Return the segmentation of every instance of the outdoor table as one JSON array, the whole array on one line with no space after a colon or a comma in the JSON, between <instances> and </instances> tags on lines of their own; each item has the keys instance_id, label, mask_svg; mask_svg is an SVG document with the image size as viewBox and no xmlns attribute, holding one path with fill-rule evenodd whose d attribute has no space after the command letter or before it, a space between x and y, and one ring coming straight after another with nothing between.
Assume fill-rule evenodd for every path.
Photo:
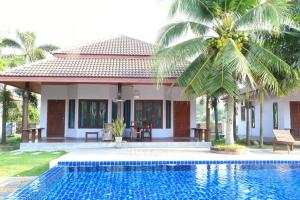
<instances>
[{"instance_id":1,"label":"outdoor table","mask_svg":"<svg viewBox=\"0 0 300 200\"><path fill-rule=\"evenodd\" d=\"M205 142L205 137L206 139L205 135L206 136L207 129L203 128L192 128L194 131L194 136L199 140L202 142Z\"/></svg>"},{"instance_id":2,"label":"outdoor table","mask_svg":"<svg viewBox=\"0 0 300 200\"><path fill-rule=\"evenodd\" d=\"M25 143L31 141L33 143L37 142L36 141L36 135L38 139L38 142L41 142L42 140L41 133L44 128L36 127L38 128L33 128L23 129L22 132L22 142ZM31 133L31 139L30 141L29 137Z\"/></svg>"},{"instance_id":3,"label":"outdoor table","mask_svg":"<svg viewBox=\"0 0 300 200\"><path fill-rule=\"evenodd\" d=\"M91 135L96 135L96 139L98 143L99 136L99 132L86 132L85 139L86 143L88 140L88 136Z\"/></svg>"}]
</instances>

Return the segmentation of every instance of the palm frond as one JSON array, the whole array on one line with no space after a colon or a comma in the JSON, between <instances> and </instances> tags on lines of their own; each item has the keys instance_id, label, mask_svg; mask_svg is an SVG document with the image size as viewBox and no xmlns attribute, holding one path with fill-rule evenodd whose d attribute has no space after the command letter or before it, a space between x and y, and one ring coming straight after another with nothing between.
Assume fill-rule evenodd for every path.
<instances>
[{"instance_id":1,"label":"palm frond","mask_svg":"<svg viewBox=\"0 0 300 200\"><path fill-rule=\"evenodd\" d=\"M186 66L189 60L198 55L206 51L208 43L207 41L202 38L195 38L183 42L168 48L163 49L157 52L156 55L156 59L152 67L153 71L153 75L156 79L157 83L158 83L166 77L167 77L176 69L180 67Z\"/></svg>"},{"instance_id":2,"label":"palm frond","mask_svg":"<svg viewBox=\"0 0 300 200\"><path fill-rule=\"evenodd\" d=\"M9 47L13 48L20 49L22 48L20 44L16 41L12 39L6 38L4 38L0 44L0 46L5 47Z\"/></svg>"},{"instance_id":3,"label":"palm frond","mask_svg":"<svg viewBox=\"0 0 300 200\"><path fill-rule=\"evenodd\" d=\"M37 48L35 48L33 58L35 59L33 61L45 59L45 55L43 51L41 49Z\"/></svg>"},{"instance_id":4,"label":"palm frond","mask_svg":"<svg viewBox=\"0 0 300 200\"><path fill-rule=\"evenodd\" d=\"M278 95L282 92L280 89L279 84L277 79L267 66L258 58L251 52L247 50L245 51L248 51L247 58L250 64L250 69L257 84L261 86L260 87L265 89L270 93L277 95Z\"/></svg>"},{"instance_id":5,"label":"palm frond","mask_svg":"<svg viewBox=\"0 0 300 200\"><path fill-rule=\"evenodd\" d=\"M279 33L281 26L283 23L284 14L287 10L286 2L283 0L266 0L265 2L259 3L253 8L236 20L234 26L236 28L239 30L245 31L262 31L275 32Z\"/></svg>"},{"instance_id":6,"label":"palm frond","mask_svg":"<svg viewBox=\"0 0 300 200\"><path fill-rule=\"evenodd\" d=\"M291 66L279 57L275 55L269 50L261 46L254 43L252 43L249 52L258 59L265 65L269 68L272 73L280 74L283 76L289 77L291 74Z\"/></svg>"},{"instance_id":7,"label":"palm frond","mask_svg":"<svg viewBox=\"0 0 300 200\"><path fill-rule=\"evenodd\" d=\"M212 9L213 4L212 6L211 0L173 0L173 1L170 8L169 14L172 18L173 17L178 14L183 14L191 18L201 20L210 21L215 18Z\"/></svg>"},{"instance_id":8,"label":"palm frond","mask_svg":"<svg viewBox=\"0 0 300 200\"><path fill-rule=\"evenodd\" d=\"M249 63L241 51L238 47L234 40L230 39L228 39L227 45L222 49L219 52L215 60L215 61L214 65L218 66L222 66L225 68L231 69L233 73L232 75L238 80L242 81L247 79L254 88L255 83L252 77L251 71L249 69L250 64Z\"/></svg>"},{"instance_id":9,"label":"palm frond","mask_svg":"<svg viewBox=\"0 0 300 200\"><path fill-rule=\"evenodd\" d=\"M174 40L184 36L190 30L196 35L200 36L206 33L209 29L209 27L203 24L191 21L182 21L184 22L179 22L168 24L167 26L163 27L158 37L157 43L161 49L169 46Z\"/></svg>"},{"instance_id":10,"label":"palm frond","mask_svg":"<svg viewBox=\"0 0 300 200\"><path fill-rule=\"evenodd\" d=\"M54 51L59 49L59 47L55 45L51 44L45 44L38 47L38 48L46 52L49 52Z\"/></svg>"},{"instance_id":11,"label":"palm frond","mask_svg":"<svg viewBox=\"0 0 300 200\"><path fill-rule=\"evenodd\" d=\"M180 86L185 87L184 91L188 96L191 91L199 96L200 96L206 93L204 89L204 84L206 80L206 78L209 74L209 68L211 65L211 56L203 54L200 54L187 68L181 75L177 80Z\"/></svg>"},{"instance_id":12,"label":"palm frond","mask_svg":"<svg viewBox=\"0 0 300 200\"><path fill-rule=\"evenodd\" d=\"M36 40L36 36L35 33L31 32L23 32L17 31L17 37L20 41L22 46L24 47L25 51L29 51L31 55L32 54L33 54L34 49Z\"/></svg>"}]
</instances>

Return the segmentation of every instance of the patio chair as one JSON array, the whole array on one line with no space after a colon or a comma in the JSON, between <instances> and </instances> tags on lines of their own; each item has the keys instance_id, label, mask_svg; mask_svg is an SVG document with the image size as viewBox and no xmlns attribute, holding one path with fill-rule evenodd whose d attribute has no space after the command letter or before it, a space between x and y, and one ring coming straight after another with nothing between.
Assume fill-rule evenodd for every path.
<instances>
[{"instance_id":1,"label":"patio chair","mask_svg":"<svg viewBox=\"0 0 300 200\"><path fill-rule=\"evenodd\" d=\"M273 142L273 151L275 151L277 143L278 144L286 144L287 146L288 153L293 150L295 141L289 130L273 130L273 132L275 136L275 140Z\"/></svg>"},{"instance_id":2,"label":"patio chair","mask_svg":"<svg viewBox=\"0 0 300 200\"><path fill-rule=\"evenodd\" d=\"M140 129L135 121L131 127L130 135L130 139L133 140L134 138L136 139L141 138L142 131L141 127Z\"/></svg>"},{"instance_id":3,"label":"patio chair","mask_svg":"<svg viewBox=\"0 0 300 200\"><path fill-rule=\"evenodd\" d=\"M105 123L104 126L103 132L103 136L102 140L105 141L113 141L114 139L114 135L113 131L112 124L108 123Z\"/></svg>"},{"instance_id":4,"label":"patio chair","mask_svg":"<svg viewBox=\"0 0 300 200\"><path fill-rule=\"evenodd\" d=\"M152 124L150 123L151 124L146 124L143 128L142 137L143 141L145 138L152 140Z\"/></svg>"}]
</instances>

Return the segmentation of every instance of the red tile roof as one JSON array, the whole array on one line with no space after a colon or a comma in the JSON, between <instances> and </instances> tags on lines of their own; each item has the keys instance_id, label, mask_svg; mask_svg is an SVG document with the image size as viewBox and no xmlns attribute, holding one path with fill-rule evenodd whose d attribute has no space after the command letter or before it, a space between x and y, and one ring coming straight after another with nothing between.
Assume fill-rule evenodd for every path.
<instances>
[{"instance_id":1,"label":"red tile roof","mask_svg":"<svg viewBox=\"0 0 300 200\"><path fill-rule=\"evenodd\" d=\"M53 58L55 59L44 60L36 62L26 65L14 68L12 68L1 74L1 76L36 77L102 77L139 78L152 78L152 72L151 65L154 59L136 58L128 58L124 59L116 58ZM179 76L183 71L182 69L179 69L174 72L167 77L170 78L175 78Z\"/></svg>"},{"instance_id":2,"label":"red tile roof","mask_svg":"<svg viewBox=\"0 0 300 200\"><path fill-rule=\"evenodd\" d=\"M115 38L82 45L77 47L64 50L60 50L53 52L55 58L39 61L22 66L10 69L0 74L0 77L68 77L77 78L81 77L102 78L152 78L152 66L153 60L152 56L155 51L155 46L153 45L139 40L124 36L120 36ZM184 70L184 68L180 68L169 74L165 78L177 78Z\"/></svg>"},{"instance_id":3,"label":"red tile roof","mask_svg":"<svg viewBox=\"0 0 300 200\"><path fill-rule=\"evenodd\" d=\"M155 45L140 40L125 36L122 35L117 37L99 41L92 42L87 44L80 45L76 47L66 49L62 50L58 50L53 52L54 54L59 53L83 54L106 55L137 55L141 56L142 55L147 56L153 55L155 51Z\"/></svg>"}]
</instances>

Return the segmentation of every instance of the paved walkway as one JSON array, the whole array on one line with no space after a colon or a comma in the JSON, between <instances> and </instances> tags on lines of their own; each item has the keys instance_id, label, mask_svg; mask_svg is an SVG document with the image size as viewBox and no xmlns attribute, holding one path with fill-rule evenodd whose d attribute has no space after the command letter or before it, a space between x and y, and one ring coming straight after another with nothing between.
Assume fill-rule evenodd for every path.
<instances>
[{"instance_id":1,"label":"paved walkway","mask_svg":"<svg viewBox=\"0 0 300 200\"><path fill-rule=\"evenodd\" d=\"M185 149L175 148L169 149L163 148L165 149L133 148L127 148L123 149L113 148L107 148L105 149L90 149L72 150L67 154L55 160L50 163L50 167L55 166L58 161L152 161L150 160L157 161L163 160L172 161L184 160L182 161L191 160L255 160L300 160L300 150L297 149L288 154L287 151L279 151L273 152L272 149L250 149L246 154L242 155L229 155L212 153L206 149L193 148Z\"/></svg>"},{"instance_id":2,"label":"paved walkway","mask_svg":"<svg viewBox=\"0 0 300 200\"><path fill-rule=\"evenodd\" d=\"M4 199L6 197L11 193L15 192L15 191L23 186L28 183L35 179L37 177L10 177L6 178L0 178L0 199Z\"/></svg>"}]
</instances>

